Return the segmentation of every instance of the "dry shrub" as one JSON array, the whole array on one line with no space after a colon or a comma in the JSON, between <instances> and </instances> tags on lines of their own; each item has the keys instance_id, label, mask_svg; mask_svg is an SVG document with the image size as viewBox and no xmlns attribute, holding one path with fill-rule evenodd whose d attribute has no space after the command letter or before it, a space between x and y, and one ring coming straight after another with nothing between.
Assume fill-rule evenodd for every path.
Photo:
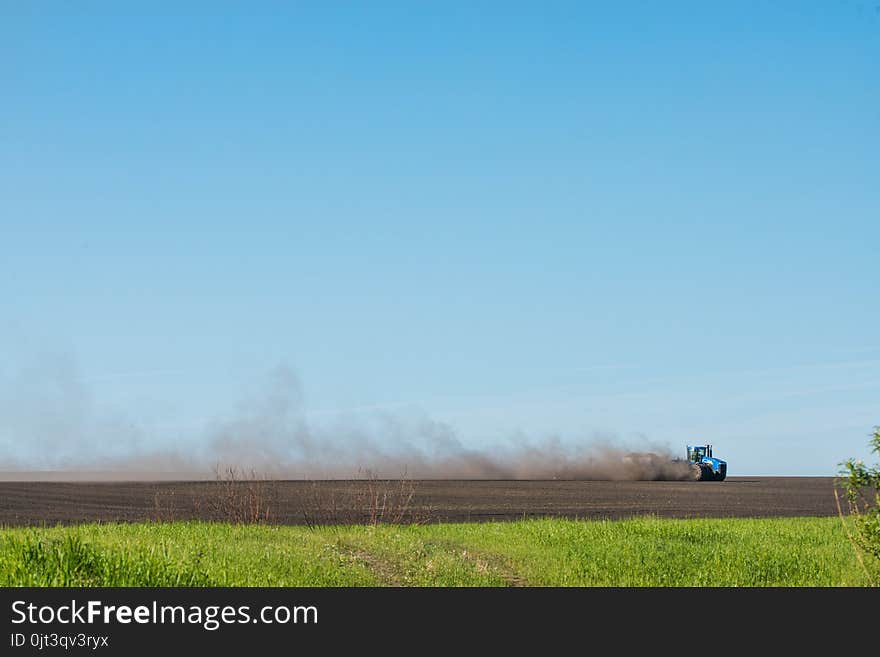
<instances>
[{"instance_id":1,"label":"dry shrub","mask_svg":"<svg viewBox=\"0 0 880 657\"><path fill-rule=\"evenodd\" d=\"M161 488L155 491L153 501L153 507L151 515L151 519L155 522L172 522L180 519L181 515L180 505L173 488Z\"/></svg>"},{"instance_id":2,"label":"dry shrub","mask_svg":"<svg viewBox=\"0 0 880 657\"><path fill-rule=\"evenodd\" d=\"M424 524L430 517L428 510L417 508L413 503L417 490L416 482L406 476L396 479L380 479L370 470L360 470L356 486L347 481L345 486L337 486L330 482L312 482L309 492L300 499L300 510L305 524L311 528L321 525L343 525L364 524L368 525L391 524Z\"/></svg>"},{"instance_id":3,"label":"dry shrub","mask_svg":"<svg viewBox=\"0 0 880 657\"><path fill-rule=\"evenodd\" d=\"M209 485L208 494L196 500L197 516L237 524L272 523L279 498L277 482L258 474L254 469L246 470L233 466L222 467L218 464L215 468L215 481Z\"/></svg>"}]
</instances>

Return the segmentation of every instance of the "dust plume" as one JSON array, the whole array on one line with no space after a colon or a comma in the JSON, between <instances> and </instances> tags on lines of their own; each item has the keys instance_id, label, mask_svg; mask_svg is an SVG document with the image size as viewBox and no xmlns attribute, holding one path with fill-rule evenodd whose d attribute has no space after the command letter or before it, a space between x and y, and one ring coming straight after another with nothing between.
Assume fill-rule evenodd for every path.
<instances>
[{"instance_id":1,"label":"dust plume","mask_svg":"<svg viewBox=\"0 0 880 657\"><path fill-rule=\"evenodd\" d=\"M0 429L0 472L13 479L41 470L43 478L122 478L126 479L211 478L217 467L233 466L277 478L300 479L353 479L364 473L383 478L464 479L528 479L673 480L689 478L689 466L675 461L668 449L647 444L636 450L622 447L606 437L594 437L574 446L554 437L535 442L520 436L493 448L474 449L461 442L452 426L421 414L376 413L374 417L359 420L338 418L331 426L309 422L299 381L290 369L282 367L274 370L262 390L243 401L235 411L209 422L201 433L161 440L118 413L109 413L96 403L71 359L49 360L0 380L0 414L5 419Z\"/></svg>"}]
</instances>

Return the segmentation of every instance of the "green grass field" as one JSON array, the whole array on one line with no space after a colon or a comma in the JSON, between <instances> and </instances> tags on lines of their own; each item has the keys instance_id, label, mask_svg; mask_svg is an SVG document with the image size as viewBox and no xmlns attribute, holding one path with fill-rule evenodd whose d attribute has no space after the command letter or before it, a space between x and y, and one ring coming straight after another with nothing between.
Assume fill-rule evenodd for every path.
<instances>
[{"instance_id":1,"label":"green grass field","mask_svg":"<svg viewBox=\"0 0 880 657\"><path fill-rule=\"evenodd\" d=\"M39 529L15 528L0 530L0 586L590 586L863 586L878 582L880 567L874 562L862 567L838 517L819 518L678 520L646 518L619 521L529 520L502 523L321 527L317 528L197 523L85 525Z\"/></svg>"}]
</instances>

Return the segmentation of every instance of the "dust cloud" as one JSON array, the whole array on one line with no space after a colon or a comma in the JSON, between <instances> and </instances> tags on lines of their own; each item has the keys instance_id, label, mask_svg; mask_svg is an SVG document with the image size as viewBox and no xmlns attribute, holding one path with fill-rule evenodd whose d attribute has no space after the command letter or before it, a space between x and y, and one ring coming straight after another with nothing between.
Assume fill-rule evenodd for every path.
<instances>
[{"instance_id":1,"label":"dust cloud","mask_svg":"<svg viewBox=\"0 0 880 657\"><path fill-rule=\"evenodd\" d=\"M227 466L269 477L291 479L351 479L366 475L383 478L449 479L681 480L689 478L689 468L664 448L651 445L639 450L626 449L606 438L595 438L573 446L553 437L534 443L520 436L497 448L475 449L462 444L452 426L417 413L416 417L378 413L371 420L338 419L332 427L309 422L299 381L289 367L273 370L262 390L230 414L208 422L204 431L163 441L153 440L147 430L98 406L72 360L56 358L0 379L0 479L101 480L208 479Z\"/></svg>"}]
</instances>

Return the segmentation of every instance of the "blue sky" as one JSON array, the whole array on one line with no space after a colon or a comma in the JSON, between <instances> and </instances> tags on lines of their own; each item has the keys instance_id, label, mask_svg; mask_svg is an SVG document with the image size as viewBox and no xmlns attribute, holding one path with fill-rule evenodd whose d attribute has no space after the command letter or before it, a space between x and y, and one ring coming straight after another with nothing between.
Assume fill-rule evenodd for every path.
<instances>
[{"instance_id":1,"label":"blue sky","mask_svg":"<svg viewBox=\"0 0 880 657\"><path fill-rule=\"evenodd\" d=\"M200 428L259 391L267 373L282 365L297 375L308 422L369 421L377 415L423 416L449 425L463 444L484 448L516 439L650 441L681 453L686 442L712 442L734 474L834 475L845 457L868 458L868 434L880 420L880 78L880 11L873 2L504 3L261 3L188 4L0 3L0 346L0 408L53 414L71 389L92 413L138 428L139 445L197 449ZM37 467L50 447L39 421L21 420L0 434L3 452Z\"/></svg>"}]
</instances>

